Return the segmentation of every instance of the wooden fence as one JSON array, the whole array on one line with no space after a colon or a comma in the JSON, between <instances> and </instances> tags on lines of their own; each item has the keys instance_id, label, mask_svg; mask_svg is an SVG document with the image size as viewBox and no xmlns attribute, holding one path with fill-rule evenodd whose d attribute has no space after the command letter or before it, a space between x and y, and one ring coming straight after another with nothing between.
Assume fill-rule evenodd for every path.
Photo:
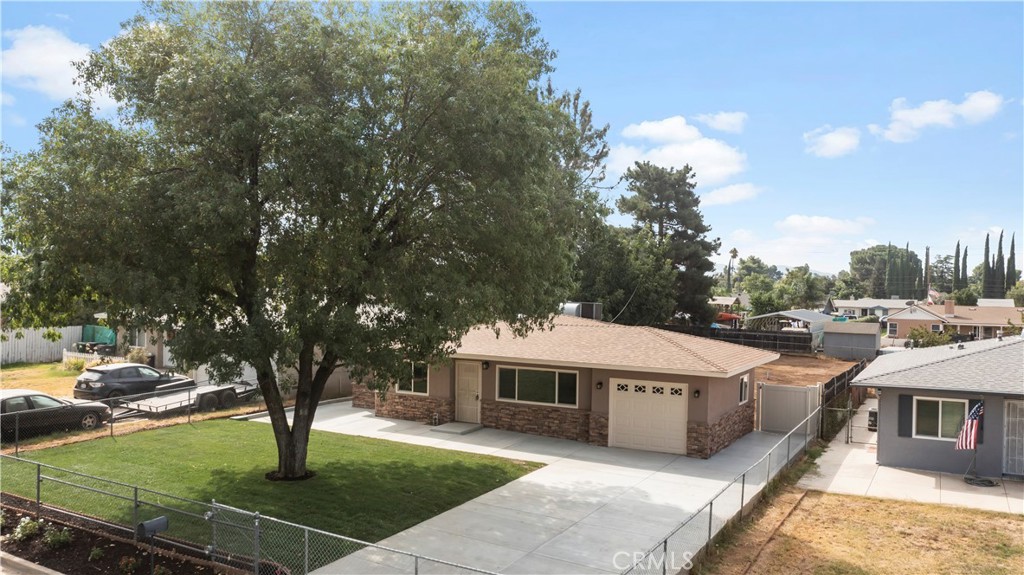
<instances>
[{"instance_id":1,"label":"wooden fence","mask_svg":"<svg viewBox=\"0 0 1024 575\"><path fill-rule=\"evenodd\" d=\"M25 362L30 363L55 362L61 360L63 351L71 348L73 344L81 339L82 331L82 326L69 326L61 328L50 328L60 334L60 340L54 342L43 338L47 328L3 331L3 336L0 340L0 365Z\"/></svg>"},{"instance_id":2,"label":"wooden fence","mask_svg":"<svg viewBox=\"0 0 1024 575\"><path fill-rule=\"evenodd\" d=\"M669 324L664 324L656 327L663 329L727 342L772 351L790 353L813 353L811 333L741 330L731 329L720 329L703 326L688 326Z\"/></svg>"}]
</instances>

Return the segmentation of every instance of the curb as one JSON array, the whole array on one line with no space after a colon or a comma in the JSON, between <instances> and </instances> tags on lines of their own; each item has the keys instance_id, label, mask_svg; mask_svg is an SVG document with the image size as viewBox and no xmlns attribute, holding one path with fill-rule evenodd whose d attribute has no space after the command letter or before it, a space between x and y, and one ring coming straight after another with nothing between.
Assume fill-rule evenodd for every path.
<instances>
[{"instance_id":1,"label":"curb","mask_svg":"<svg viewBox=\"0 0 1024 575\"><path fill-rule=\"evenodd\" d=\"M268 411L262 411L257 413L235 416L228 419L239 421L247 421L268 416ZM352 396L345 396L347 397L337 398L322 401L317 405L327 405L335 403L347 402L352 400ZM294 410L293 406L285 409L285 413L292 413Z\"/></svg>"},{"instance_id":2,"label":"curb","mask_svg":"<svg viewBox=\"0 0 1024 575\"><path fill-rule=\"evenodd\" d=\"M0 572L11 575L64 575L59 572L36 564L16 556L0 551Z\"/></svg>"}]
</instances>

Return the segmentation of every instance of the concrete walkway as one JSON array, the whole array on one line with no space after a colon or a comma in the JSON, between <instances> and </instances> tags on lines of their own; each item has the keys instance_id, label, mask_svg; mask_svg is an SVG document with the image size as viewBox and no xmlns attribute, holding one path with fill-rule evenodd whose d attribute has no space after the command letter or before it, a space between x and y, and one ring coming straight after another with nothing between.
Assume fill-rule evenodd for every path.
<instances>
[{"instance_id":1,"label":"concrete walkway","mask_svg":"<svg viewBox=\"0 0 1024 575\"><path fill-rule=\"evenodd\" d=\"M16 556L0 551L0 574L7 575L62 575L60 572L38 565Z\"/></svg>"},{"instance_id":2,"label":"concrete walkway","mask_svg":"<svg viewBox=\"0 0 1024 575\"><path fill-rule=\"evenodd\" d=\"M866 432L867 408L876 406L877 399L869 399L858 411L853 420L854 442L846 445L845 435L841 433L818 460L818 470L807 473L797 485L801 488L826 492L931 503L939 503L995 511L1024 514L1024 482L1004 480L994 487L979 487L966 484L961 475L881 466L876 463L877 434Z\"/></svg>"},{"instance_id":3,"label":"concrete walkway","mask_svg":"<svg viewBox=\"0 0 1024 575\"><path fill-rule=\"evenodd\" d=\"M430 426L412 422L380 418L347 402L321 406L314 425L316 429L546 463L543 468L378 543L382 545L472 567L503 573L618 573L631 564L635 554L651 548L737 476L762 459L782 436L755 431L708 460L658 453L586 445L582 443L486 428L464 435L433 432ZM421 561L416 567L411 558L368 547L321 569L316 573L379 573L452 572L451 566ZM740 485L736 485L734 497L715 505L715 517L727 517L740 508ZM758 469L759 480L751 476L745 487L745 502L764 485L765 470ZM787 450L785 445L773 456L772 467L778 469Z\"/></svg>"}]
</instances>

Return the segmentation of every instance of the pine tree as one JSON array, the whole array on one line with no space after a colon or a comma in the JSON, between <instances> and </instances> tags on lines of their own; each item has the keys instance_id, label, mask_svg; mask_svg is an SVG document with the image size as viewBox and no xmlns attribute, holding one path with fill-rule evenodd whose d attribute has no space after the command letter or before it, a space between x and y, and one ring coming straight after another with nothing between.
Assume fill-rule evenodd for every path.
<instances>
[{"instance_id":1,"label":"pine tree","mask_svg":"<svg viewBox=\"0 0 1024 575\"><path fill-rule=\"evenodd\" d=\"M986 234L983 257L983 267L981 293L981 298L991 298L992 286L992 271L989 238L989 234Z\"/></svg>"},{"instance_id":2,"label":"pine tree","mask_svg":"<svg viewBox=\"0 0 1024 575\"><path fill-rule=\"evenodd\" d=\"M1006 265L1006 274L1004 286L1004 298L1006 292L1008 292L1016 285L1017 279L1017 275L1015 249L1015 234L1011 236L1011 243Z\"/></svg>"},{"instance_id":3,"label":"pine tree","mask_svg":"<svg viewBox=\"0 0 1024 575\"><path fill-rule=\"evenodd\" d=\"M887 298L891 297L893 290L893 286L895 279L895 272L894 261L892 255L892 247L891 242L887 246L886 257L885 294L883 297Z\"/></svg>"},{"instance_id":4,"label":"pine tree","mask_svg":"<svg viewBox=\"0 0 1024 575\"><path fill-rule=\"evenodd\" d=\"M958 241L955 249L953 269L952 291L955 291L961 288L960 283L960 271L961 253L960 242Z\"/></svg>"}]
</instances>

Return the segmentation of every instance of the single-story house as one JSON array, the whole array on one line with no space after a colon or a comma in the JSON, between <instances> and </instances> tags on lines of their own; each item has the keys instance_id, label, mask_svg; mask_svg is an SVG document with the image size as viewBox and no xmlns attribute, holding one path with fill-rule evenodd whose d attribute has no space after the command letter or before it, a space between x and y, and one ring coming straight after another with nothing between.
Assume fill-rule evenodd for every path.
<instances>
[{"instance_id":1,"label":"single-story house","mask_svg":"<svg viewBox=\"0 0 1024 575\"><path fill-rule=\"evenodd\" d=\"M561 315L554 317L552 330L536 330L523 337L515 337L506 326L499 325L500 336L488 327L474 328L461 341L450 363L411 366L409 380L393 383L384 397L357 382L353 384L353 406L371 409L380 416L442 424L453 421L477 423L487 427L575 440L592 444L680 454L707 458L753 430L754 415L753 369L780 357L776 353L648 327L618 325L591 319Z\"/></svg>"},{"instance_id":2,"label":"single-story house","mask_svg":"<svg viewBox=\"0 0 1024 575\"><path fill-rule=\"evenodd\" d=\"M999 298L979 298L977 301L977 307L995 307L1010 308L1015 307L1014 301L1013 299Z\"/></svg>"},{"instance_id":3,"label":"single-story house","mask_svg":"<svg viewBox=\"0 0 1024 575\"><path fill-rule=\"evenodd\" d=\"M1007 338L912 350L879 357L853 380L852 385L879 389L877 462L882 465L965 474L976 451L954 449L959 432L967 415L980 402L983 408L976 452L976 470L979 475L991 477L1008 476L1024 479L1024 340L1018 336Z\"/></svg>"},{"instance_id":4,"label":"single-story house","mask_svg":"<svg viewBox=\"0 0 1024 575\"><path fill-rule=\"evenodd\" d=\"M996 337L1012 324L1018 327L1022 325L1022 315L1024 308L999 307L958 306L948 299L942 307L914 305L886 317L887 327L886 337L895 338L907 338L911 330L918 327L938 333L951 327L955 334L972 336L976 339L986 339Z\"/></svg>"},{"instance_id":5,"label":"single-story house","mask_svg":"<svg viewBox=\"0 0 1024 575\"><path fill-rule=\"evenodd\" d=\"M749 294L743 293L742 294L725 296L717 296L709 298L709 304L717 310L715 311L726 312L737 310L749 309L750 305L750 299Z\"/></svg>"},{"instance_id":6,"label":"single-story house","mask_svg":"<svg viewBox=\"0 0 1024 575\"><path fill-rule=\"evenodd\" d=\"M833 300L834 314L844 316L865 317L871 315L878 317L883 317L907 308L908 301L913 301L906 299L890 299L868 298L862 298L854 300L845 300L839 299Z\"/></svg>"},{"instance_id":7,"label":"single-story house","mask_svg":"<svg viewBox=\"0 0 1024 575\"><path fill-rule=\"evenodd\" d=\"M824 351L827 356L848 360L872 359L876 357L881 344L881 335L879 323L839 321L831 321L824 324Z\"/></svg>"}]
</instances>

